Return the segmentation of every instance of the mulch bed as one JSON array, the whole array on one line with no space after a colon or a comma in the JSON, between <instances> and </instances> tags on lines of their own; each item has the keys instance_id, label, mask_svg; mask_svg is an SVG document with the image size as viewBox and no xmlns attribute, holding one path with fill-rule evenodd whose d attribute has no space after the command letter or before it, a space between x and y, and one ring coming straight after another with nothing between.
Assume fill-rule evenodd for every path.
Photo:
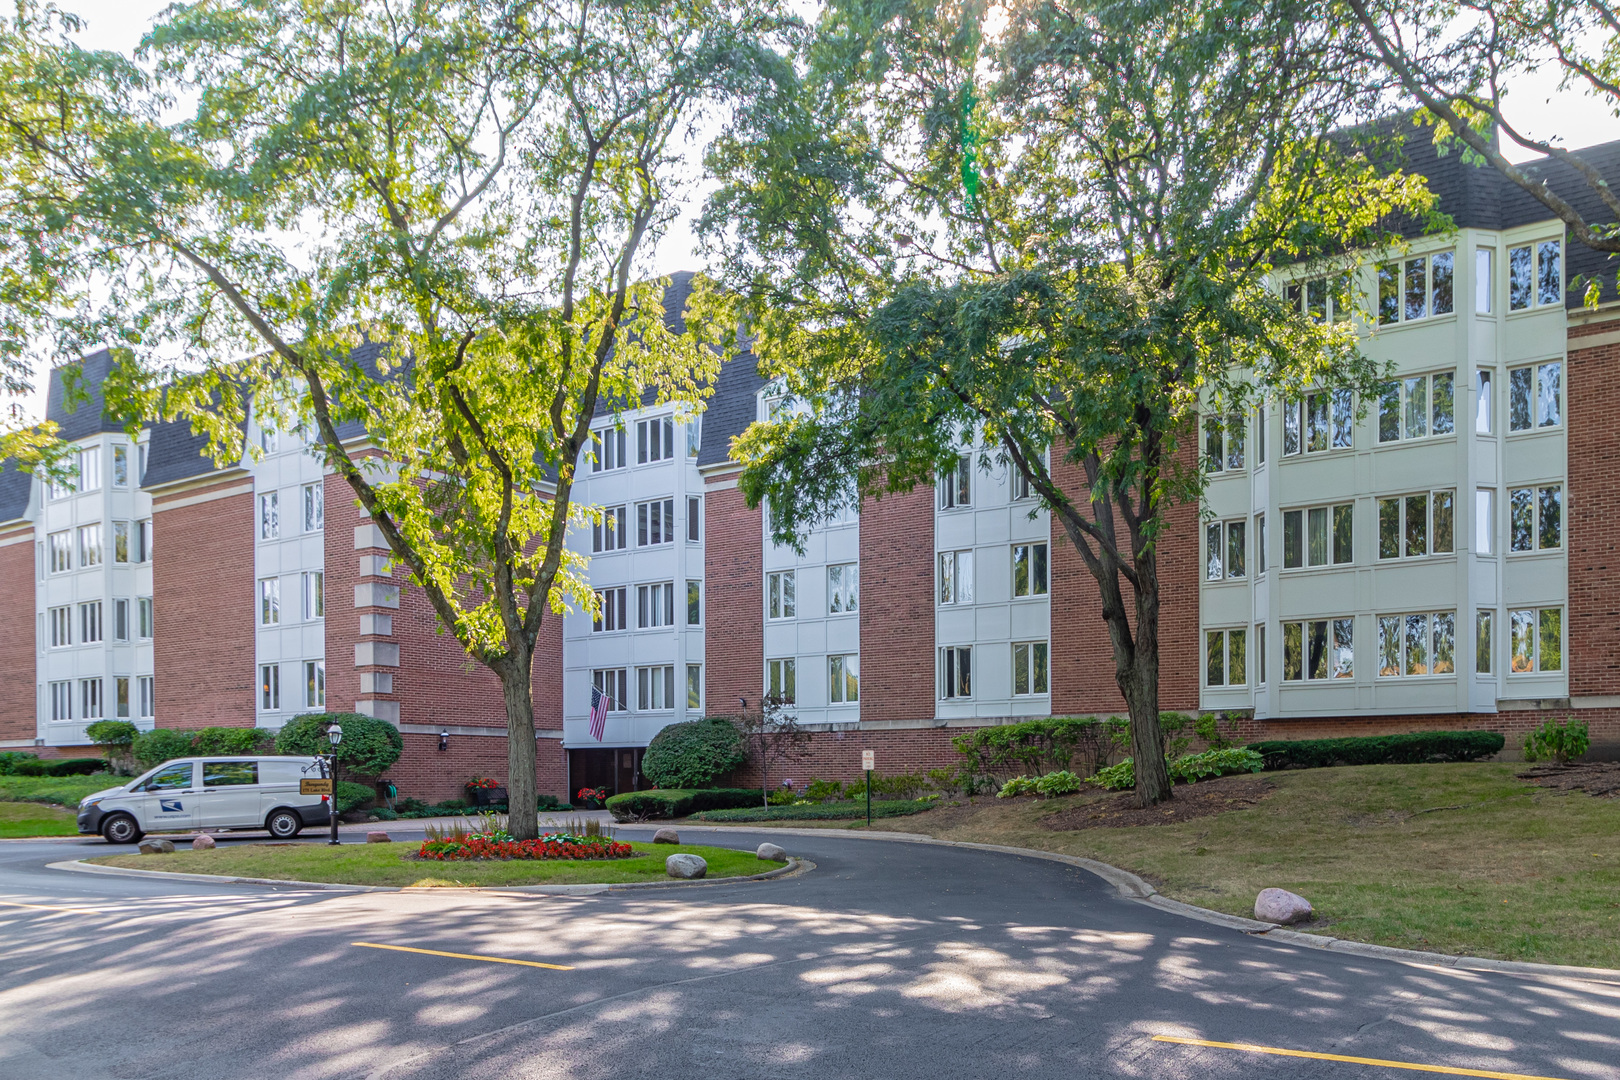
<instances>
[{"instance_id":1,"label":"mulch bed","mask_svg":"<svg viewBox=\"0 0 1620 1080\"><path fill-rule=\"evenodd\" d=\"M1555 764L1538 765L1516 775L1521 779L1527 780L1542 787L1565 791L1582 791L1597 797L1620 797L1620 762L1587 762L1563 766Z\"/></svg>"},{"instance_id":2,"label":"mulch bed","mask_svg":"<svg viewBox=\"0 0 1620 1080\"><path fill-rule=\"evenodd\" d=\"M1045 828L1057 831L1170 824L1253 807L1276 788L1274 782L1252 776L1226 777L1189 785L1176 785L1173 790L1173 799L1168 803L1145 809L1137 807L1133 792L1118 793L1102 801L1072 808L1046 817L1039 822Z\"/></svg>"}]
</instances>

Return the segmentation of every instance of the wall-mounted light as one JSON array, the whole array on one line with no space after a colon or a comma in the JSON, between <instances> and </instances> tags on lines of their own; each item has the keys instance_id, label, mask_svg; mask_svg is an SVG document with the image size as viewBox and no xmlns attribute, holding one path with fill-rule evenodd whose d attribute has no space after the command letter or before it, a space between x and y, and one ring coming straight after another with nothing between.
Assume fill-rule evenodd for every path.
<instances>
[{"instance_id":1,"label":"wall-mounted light","mask_svg":"<svg viewBox=\"0 0 1620 1080\"><path fill-rule=\"evenodd\" d=\"M747 707L746 698L744 697L739 698L741 709L746 711Z\"/></svg>"},{"instance_id":2,"label":"wall-mounted light","mask_svg":"<svg viewBox=\"0 0 1620 1080\"><path fill-rule=\"evenodd\" d=\"M443 751L448 750L448 742L450 734L449 730L442 730L439 734L438 750Z\"/></svg>"}]
</instances>

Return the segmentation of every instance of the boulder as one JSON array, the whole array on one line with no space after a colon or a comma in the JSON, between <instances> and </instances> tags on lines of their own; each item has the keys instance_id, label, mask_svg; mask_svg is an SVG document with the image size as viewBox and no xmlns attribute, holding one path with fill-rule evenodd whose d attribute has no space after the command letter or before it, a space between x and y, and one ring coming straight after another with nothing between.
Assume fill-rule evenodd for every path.
<instances>
[{"instance_id":1,"label":"boulder","mask_svg":"<svg viewBox=\"0 0 1620 1080\"><path fill-rule=\"evenodd\" d=\"M366 835L366 843L388 843L392 842L390 835L383 831L368 831Z\"/></svg>"},{"instance_id":2,"label":"boulder","mask_svg":"<svg viewBox=\"0 0 1620 1080\"><path fill-rule=\"evenodd\" d=\"M199 835L193 840L191 845L194 850L212 850L216 848L216 842L211 836L205 835Z\"/></svg>"},{"instance_id":3,"label":"boulder","mask_svg":"<svg viewBox=\"0 0 1620 1080\"><path fill-rule=\"evenodd\" d=\"M758 858L762 860L777 862L786 862L788 857L784 849L775 843L766 842L759 846L756 853Z\"/></svg>"},{"instance_id":4,"label":"boulder","mask_svg":"<svg viewBox=\"0 0 1620 1080\"><path fill-rule=\"evenodd\" d=\"M176 850L174 844L169 840L158 838L149 838L142 841L139 846L139 851L141 855L163 854L172 853Z\"/></svg>"},{"instance_id":5,"label":"boulder","mask_svg":"<svg viewBox=\"0 0 1620 1080\"><path fill-rule=\"evenodd\" d=\"M666 860L666 871L669 876L679 879L700 879L707 875L707 861L697 855L681 853L669 856Z\"/></svg>"},{"instance_id":6,"label":"boulder","mask_svg":"<svg viewBox=\"0 0 1620 1080\"><path fill-rule=\"evenodd\" d=\"M657 830L653 837L652 842L656 844L680 844L678 833L674 828L665 827Z\"/></svg>"},{"instance_id":7,"label":"boulder","mask_svg":"<svg viewBox=\"0 0 1620 1080\"><path fill-rule=\"evenodd\" d=\"M1314 909L1306 899L1294 893L1278 888L1266 888L1258 894L1254 909L1256 920L1284 925L1288 925L1308 920L1314 916Z\"/></svg>"}]
</instances>

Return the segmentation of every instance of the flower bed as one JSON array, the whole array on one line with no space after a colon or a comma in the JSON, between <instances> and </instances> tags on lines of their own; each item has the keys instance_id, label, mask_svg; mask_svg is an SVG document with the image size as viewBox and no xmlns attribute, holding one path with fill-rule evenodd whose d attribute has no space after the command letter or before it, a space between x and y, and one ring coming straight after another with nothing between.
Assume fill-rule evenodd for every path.
<instances>
[{"instance_id":1,"label":"flower bed","mask_svg":"<svg viewBox=\"0 0 1620 1080\"><path fill-rule=\"evenodd\" d=\"M636 855L631 845L601 836L588 837L568 834L546 834L534 840L517 841L502 833L484 833L455 838L425 840L413 858L442 861L485 860L590 860L630 858Z\"/></svg>"}]
</instances>

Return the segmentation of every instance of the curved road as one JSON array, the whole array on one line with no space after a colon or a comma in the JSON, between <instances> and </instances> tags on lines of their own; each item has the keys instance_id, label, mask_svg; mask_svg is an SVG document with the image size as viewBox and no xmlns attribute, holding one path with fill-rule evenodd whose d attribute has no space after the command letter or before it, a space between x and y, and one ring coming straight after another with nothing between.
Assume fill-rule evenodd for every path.
<instances>
[{"instance_id":1,"label":"curved road","mask_svg":"<svg viewBox=\"0 0 1620 1080\"><path fill-rule=\"evenodd\" d=\"M1449 1074L1620 1079L1620 984L1430 968L1293 947L1182 918L1123 898L1092 874L1047 860L829 834L811 837L682 828L690 841L749 849L767 837L816 862L814 872L777 881L570 897L438 891L362 894L125 878L47 870L47 863L107 852L99 841L0 842L0 1076L8 1080L304 1078L640 1078L998 1078L1007 1077L1370 1078L1418 1075L1388 1066L1156 1041L1165 1036L1442 1067ZM372 948L358 942L539 962L570 971ZM647 839L651 830L624 828L621 837Z\"/></svg>"}]
</instances>

